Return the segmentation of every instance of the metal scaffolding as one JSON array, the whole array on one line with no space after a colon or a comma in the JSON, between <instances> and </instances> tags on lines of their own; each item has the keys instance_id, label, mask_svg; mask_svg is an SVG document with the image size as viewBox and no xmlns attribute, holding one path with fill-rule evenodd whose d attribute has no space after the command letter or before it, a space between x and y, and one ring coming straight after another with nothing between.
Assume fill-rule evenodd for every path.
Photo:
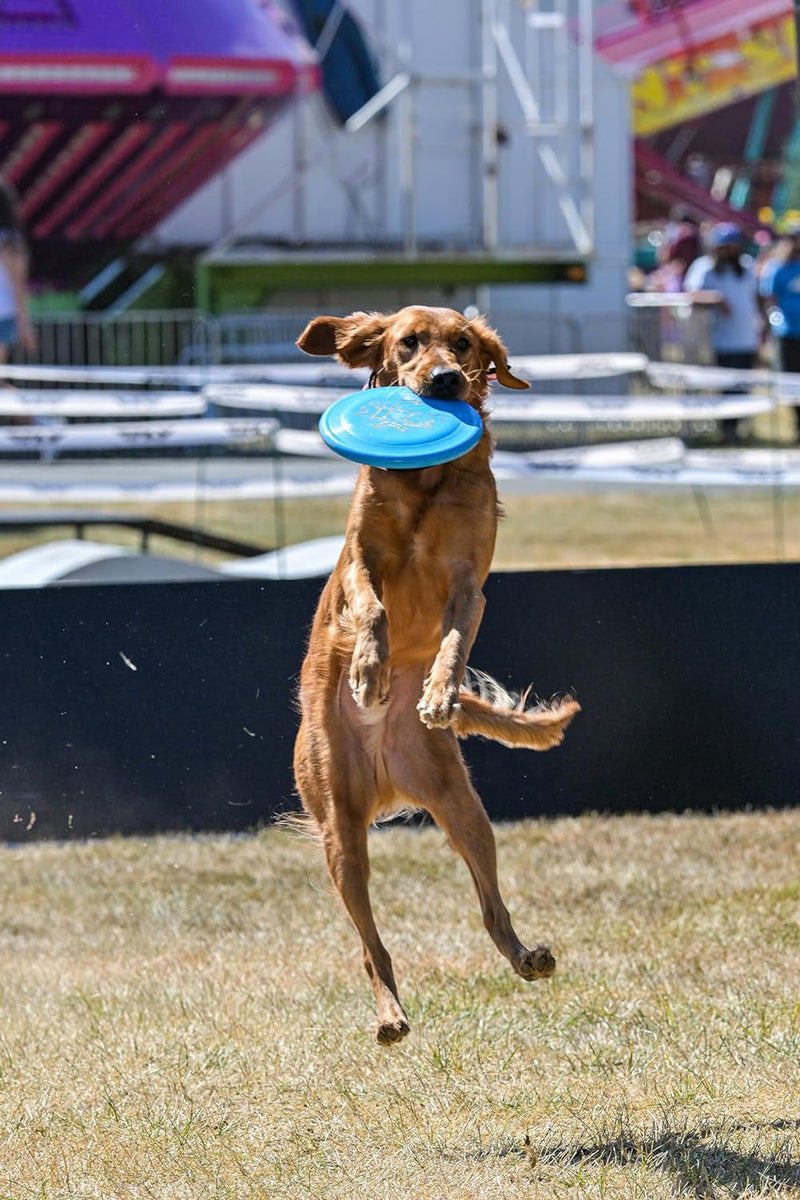
<instances>
[{"instance_id":1,"label":"metal scaffolding","mask_svg":"<svg viewBox=\"0 0 800 1200\"><path fill-rule=\"evenodd\" d=\"M342 126L334 124L318 95L299 104L283 128L282 175L272 174L269 188L231 218L230 226L205 256L206 264L228 262L257 254L262 263L277 253L311 257L323 251L349 257L369 251L409 262L437 256L463 256L482 261L585 261L594 253L594 94L592 0L437 0L436 19L473 22L459 62L437 71L420 51L420 38L430 0L352 0L349 6L375 46L384 86ZM454 146L447 146L456 189L469 197L443 234L442 199L433 195L429 177L437 156L435 135L430 132L431 117L450 120ZM316 44L321 54L331 42L330 21ZM320 209L321 170L327 194L324 209ZM265 154L275 144L276 132L263 141Z\"/></svg>"}]
</instances>

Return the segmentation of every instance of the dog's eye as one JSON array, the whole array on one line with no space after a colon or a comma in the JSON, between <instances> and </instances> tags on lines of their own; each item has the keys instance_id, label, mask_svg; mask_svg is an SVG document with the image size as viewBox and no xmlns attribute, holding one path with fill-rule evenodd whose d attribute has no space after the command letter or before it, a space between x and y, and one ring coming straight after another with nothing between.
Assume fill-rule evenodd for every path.
<instances>
[{"instance_id":1,"label":"dog's eye","mask_svg":"<svg viewBox=\"0 0 800 1200\"><path fill-rule=\"evenodd\" d=\"M412 334L407 336L402 339L405 346L410 349L414 349L418 344L418 338L416 334Z\"/></svg>"},{"instance_id":2,"label":"dog's eye","mask_svg":"<svg viewBox=\"0 0 800 1200\"><path fill-rule=\"evenodd\" d=\"M465 351L470 348L470 344L469 339L462 335L455 343L455 348L459 351Z\"/></svg>"}]
</instances>

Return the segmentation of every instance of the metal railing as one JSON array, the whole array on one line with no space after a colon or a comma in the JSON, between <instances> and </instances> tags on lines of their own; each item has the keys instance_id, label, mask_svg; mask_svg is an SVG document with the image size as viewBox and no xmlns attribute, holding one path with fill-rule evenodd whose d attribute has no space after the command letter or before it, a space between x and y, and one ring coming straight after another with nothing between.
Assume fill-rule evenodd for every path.
<instances>
[{"instance_id":1,"label":"metal railing","mask_svg":"<svg viewBox=\"0 0 800 1200\"><path fill-rule=\"evenodd\" d=\"M630 350L642 353L654 361L671 361L692 364L708 365L714 362L711 333L712 311L708 306L694 306L687 294L651 293L630 293L626 298L629 313L628 328Z\"/></svg>"},{"instance_id":2,"label":"metal railing","mask_svg":"<svg viewBox=\"0 0 800 1200\"><path fill-rule=\"evenodd\" d=\"M136 311L113 316L89 313L43 315L35 319L38 341L36 352L25 355L15 350L11 361L66 366L163 366L271 362L305 358L294 343L314 313L310 311L236 313L219 316L188 310ZM642 352L652 359L693 363L711 363L709 310L692 307L686 296L635 292L627 298L627 311L574 316L559 312L527 314L512 308L499 308L490 315L514 353L537 354L586 353L629 349Z\"/></svg>"},{"instance_id":3,"label":"metal railing","mask_svg":"<svg viewBox=\"0 0 800 1200\"><path fill-rule=\"evenodd\" d=\"M38 347L33 353L14 352L11 361L71 366L164 366L285 360L302 355L293 343L313 314L288 312L279 314L236 314L214 317L197 310L165 310L161 311L138 311L112 316L88 313L46 315L35 318Z\"/></svg>"}]
</instances>

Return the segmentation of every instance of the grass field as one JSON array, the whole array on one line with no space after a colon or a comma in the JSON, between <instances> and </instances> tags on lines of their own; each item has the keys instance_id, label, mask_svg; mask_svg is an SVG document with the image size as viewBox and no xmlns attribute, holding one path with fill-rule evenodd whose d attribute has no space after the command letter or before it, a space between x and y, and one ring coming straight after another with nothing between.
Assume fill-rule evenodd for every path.
<instances>
[{"instance_id":1,"label":"grass field","mask_svg":"<svg viewBox=\"0 0 800 1200\"><path fill-rule=\"evenodd\" d=\"M549 941L560 963L552 981L525 985L499 956L484 932L467 870L434 829L388 828L372 835L373 895L378 921L394 962L413 1033L399 1046L383 1050L372 1040L373 1005L356 938L332 893L317 847L276 829L245 837L171 837L0 847L0 958L0 1200L507 1200L560 1200L565 1197L718 1200L800 1196L800 820L799 810L720 815L589 817L501 826L497 831L504 894L523 939ZM508 495L495 561L497 567L566 567L800 559L800 499L763 489L729 494L624 493ZM155 514L266 544L275 538L275 512L263 504L150 507ZM286 540L298 541L343 530L348 499L287 503ZM154 539L154 552L214 557ZM3 536L0 555L30 542ZM124 541L118 530L96 537Z\"/></svg>"},{"instance_id":2,"label":"grass field","mask_svg":"<svg viewBox=\"0 0 800 1200\"><path fill-rule=\"evenodd\" d=\"M494 562L496 568L585 568L618 565L743 562L800 559L800 495L791 491L777 497L770 488L707 492L700 498L689 493L620 491L572 493L555 492L527 495L509 493L502 496L506 515L500 526ZM135 511L267 546L276 545L276 519L271 501L207 503L198 508L189 503L125 506L102 505L103 511ZM281 528L288 544L343 532L350 497L286 501ZM220 561L221 555L163 538L151 538L151 552L186 557L205 563ZM61 528L30 535L0 534L0 557L34 543L73 535L71 530ZM87 535L94 540L138 545L138 534L112 527L88 529Z\"/></svg>"},{"instance_id":3,"label":"grass field","mask_svg":"<svg viewBox=\"0 0 800 1200\"><path fill-rule=\"evenodd\" d=\"M2 983L0 987L0 1197L22 1200L156 1197L160 1200L347 1198L525 1200L567 1197L791 1197L800 1193L800 811L716 816L638 816L530 822L498 828L502 881L521 935L551 941L560 963L552 981L525 985L499 957L482 928L469 875L435 829L390 828L372 835L374 901L414 1029L401 1046L383 1050L371 1039L372 1001L354 934L330 891L316 846L277 829L236 839L172 837L2 848Z\"/></svg>"}]
</instances>

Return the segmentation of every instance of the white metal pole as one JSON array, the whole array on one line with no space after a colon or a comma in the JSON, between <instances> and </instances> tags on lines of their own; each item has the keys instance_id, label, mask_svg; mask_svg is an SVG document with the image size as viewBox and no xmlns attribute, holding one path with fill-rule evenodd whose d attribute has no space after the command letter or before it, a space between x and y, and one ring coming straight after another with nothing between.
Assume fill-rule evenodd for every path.
<instances>
[{"instance_id":1,"label":"white metal pole","mask_svg":"<svg viewBox=\"0 0 800 1200\"><path fill-rule=\"evenodd\" d=\"M417 253L416 198L415 192L416 158L416 103L419 84L417 78L411 75L410 66L412 58L412 49L409 43L403 42L399 48L398 58L410 77L410 84L401 91L398 97L398 123L400 187L402 207L403 246L406 256L415 257Z\"/></svg>"},{"instance_id":2,"label":"white metal pole","mask_svg":"<svg viewBox=\"0 0 800 1200\"><path fill-rule=\"evenodd\" d=\"M495 253L499 246L499 161L497 131L498 121L497 76L497 49L495 39L496 11L496 0L481 0L482 111L481 116L482 238L484 252Z\"/></svg>"},{"instance_id":3,"label":"white metal pole","mask_svg":"<svg viewBox=\"0 0 800 1200\"><path fill-rule=\"evenodd\" d=\"M594 250L595 229L594 224L594 66L593 13L592 0L578 0L579 30L578 60L579 64L578 82L580 138L580 176L581 210L584 225L589 234L592 250Z\"/></svg>"}]
</instances>

